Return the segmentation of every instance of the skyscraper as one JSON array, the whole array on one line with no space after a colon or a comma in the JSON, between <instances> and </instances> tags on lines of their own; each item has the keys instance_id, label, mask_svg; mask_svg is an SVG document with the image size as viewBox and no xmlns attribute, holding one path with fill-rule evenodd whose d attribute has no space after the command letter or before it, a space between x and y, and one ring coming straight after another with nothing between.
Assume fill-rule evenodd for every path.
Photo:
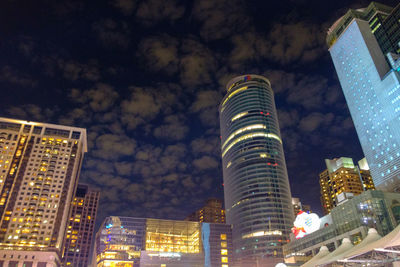
<instances>
[{"instance_id":1,"label":"skyscraper","mask_svg":"<svg viewBox=\"0 0 400 267\"><path fill-rule=\"evenodd\" d=\"M279 127L273 92L269 80L262 76L256 75L244 75L232 79L226 86L227 92L219 107L222 148L222 153L224 188L226 215L227 223L233 225L233 235L234 256L239 266L270 266L282 259L282 245L287 242L293 221L293 210L291 200L291 195Z\"/></svg>"},{"instance_id":2,"label":"skyscraper","mask_svg":"<svg viewBox=\"0 0 400 267\"><path fill-rule=\"evenodd\" d=\"M201 208L195 212L189 215L185 220L190 221L206 222L213 223L225 223L225 210L223 209L222 200L214 198L211 198L206 201L206 205Z\"/></svg>"},{"instance_id":3,"label":"skyscraper","mask_svg":"<svg viewBox=\"0 0 400 267\"><path fill-rule=\"evenodd\" d=\"M328 214L338 203L338 196L343 193L349 193L354 196L360 194L364 191L370 189L374 189L374 185L368 171L363 169L362 175L358 166L354 165L352 158L342 157L331 160L325 159L327 169L320 173L319 177L321 198L321 203L325 214ZM363 166L365 166L365 162Z\"/></svg>"},{"instance_id":4,"label":"skyscraper","mask_svg":"<svg viewBox=\"0 0 400 267\"><path fill-rule=\"evenodd\" d=\"M30 122L4 118L0 118L0 214L1 218L0 239L0 264L25 264L25 266L46 266L46 262L56 266L60 266L60 257L65 230L69 217L70 205L77 183L84 154L87 150L86 129L42 123Z\"/></svg>"},{"instance_id":5,"label":"skyscraper","mask_svg":"<svg viewBox=\"0 0 400 267\"><path fill-rule=\"evenodd\" d=\"M69 220L65 237L62 262L64 266L83 267L87 267L89 263L89 256L91 249L92 240L93 236L98 204L99 200L100 192L84 184L78 184L78 186L74 197L71 203L71 214Z\"/></svg>"},{"instance_id":6,"label":"skyscraper","mask_svg":"<svg viewBox=\"0 0 400 267\"><path fill-rule=\"evenodd\" d=\"M400 191L400 78L400 63L398 59L400 50L399 44L400 40L400 3L395 9L378 3L373 2L366 8L355 10L349 10L345 15L335 22L328 32L327 41L332 59L338 76L363 150L369 165L372 177L376 188L381 190Z\"/></svg>"}]
</instances>

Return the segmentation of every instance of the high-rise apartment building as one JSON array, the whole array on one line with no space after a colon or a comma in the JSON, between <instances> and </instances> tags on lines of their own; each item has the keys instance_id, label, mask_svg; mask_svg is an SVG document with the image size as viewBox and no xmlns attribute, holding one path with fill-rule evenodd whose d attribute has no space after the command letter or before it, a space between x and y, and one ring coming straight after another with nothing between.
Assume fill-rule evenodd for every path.
<instances>
[{"instance_id":1,"label":"high-rise apartment building","mask_svg":"<svg viewBox=\"0 0 400 267\"><path fill-rule=\"evenodd\" d=\"M11 266L47 266L61 266L61 252L65 231L69 217L70 205L76 186L81 167L83 156L87 150L86 135L86 129L51 124L31 122L4 118L0 118L0 231L0 265Z\"/></svg>"},{"instance_id":2,"label":"high-rise apartment building","mask_svg":"<svg viewBox=\"0 0 400 267\"><path fill-rule=\"evenodd\" d=\"M233 226L233 238L234 254L239 266L273 266L272 264L282 261L282 245L286 243L289 238L290 229L294 220L290 189L273 93L269 80L262 76L256 75L245 75L234 78L227 83L227 93L219 106L222 149L222 153L224 188L226 216L227 223Z\"/></svg>"},{"instance_id":3,"label":"high-rise apartment building","mask_svg":"<svg viewBox=\"0 0 400 267\"><path fill-rule=\"evenodd\" d=\"M364 170L362 175L360 170L353 162L351 158L342 157L331 160L325 159L327 169L320 173L319 177L321 198L321 203L325 214L328 214L333 208L337 206L340 200L340 194L360 195L363 191L370 189L375 189L371 176L369 174L368 170Z\"/></svg>"},{"instance_id":4,"label":"high-rise apartment building","mask_svg":"<svg viewBox=\"0 0 400 267\"><path fill-rule=\"evenodd\" d=\"M391 191L400 191L400 66L399 55L400 49L399 45L400 39L400 3L395 9L372 1L368 7L356 10L349 10L345 15L335 22L328 32L327 41L332 59L344 93L363 150L370 167L371 174L377 189Z\"/></svg>"},{"instance_id":5,"label":"high-rise apartment building","mask_svg":"<svg viewBox=\"0 0 400 267\"><path fill-rule=\"evenodd\" d=\"M65 235L64 248L62 252L63 253L63 257L62 261L64 266L83 267L87 267L90 261L89 256L91 251L91 247L94 230L96 216L100 193L99 191L92 188L85 184L78 184L78 186L74 197L71 203L71 213Z\"/></svg>"},{"instance_id":6,"label":"high-rise apartment building","mask_svg":"<svg viewBox=\"0 0 400 267\"><path fill-rule=\"evenodd\" d=\"M211 198L206 201L206 205L195 212L189 215L185 220L190 221L206 222L213 223L225 223L225 211L223 208L222 200L214 198Z\"/></svg>"}]
</instances>

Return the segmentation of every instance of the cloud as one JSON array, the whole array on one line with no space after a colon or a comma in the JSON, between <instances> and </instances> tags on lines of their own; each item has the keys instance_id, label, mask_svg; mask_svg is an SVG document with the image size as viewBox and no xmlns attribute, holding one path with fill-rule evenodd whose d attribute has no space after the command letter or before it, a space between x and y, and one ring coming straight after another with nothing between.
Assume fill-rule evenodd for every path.
<instances>
[{"instance_id":1,"label":"cloud","mask_svg":"<svg viewBox=\"0 0 400 267\"><path fill-rule=\"evenodd\" d=\"M137 1L135 0L114 0L113 2L112 0L112 5L121 11L124 15L128 15L132 14L133 11L137 3Z\"/></svg>"},{"instance_id":2,"label":"cloud","mask_svg":"<svg viewBox=\"0 0 400 267\"><path fill-rule=\"evenodd\" d=\"M182 144L177 144L173 145L170 145L163 149L159 147L154 147L150 145L146 145L139 148L135 156L135 160L133 163L133 169L134 173L139 174L145 178L158 176L167 174L178 170L183 172L186 168L185 159L187 151L186 147Z\"/></svg>"},{"instance_id":3,"label":"cloud","mask_svg":"<svg viewBox=\"0 0 400 267\"><path fill-rule=\"evenodd\" d=\"M135 87L130 87L131 93L129 98L121 102L122 117L121 118L123 123L128 126L129 129L135 129L137 126L154 119L160 113L168 114L174 105L174 107L180 106L177 103L177 95L174 93L178 88L172 86L161 86L158 89L149 87L145 88ZM166 90L161 90L164 87Z\"/></svg>"},{"instance_id":4,"label":"cloud","mask_svg":"<svg viewBox=\"0 0 400 267\"><path fill-rule=\"evenodd\" d=\"M333 113L322 114L322 113L315 112L308 115L300 120L299 125L300 130L304 131L305 132L312 132L314 131L322 125L328 125L333 121L334 117Z\"/></svg>"},{"instance_id":5,"label":"cloud","mask_svg":"<svg viewBox=\"0 0 400 267\"><path fill-rule=\"evenodd\" d=\"M143 56L146 60L147 66L156 71L162 71L167 73L171 75L177 72L179 66L178 47L178 41L175 39L167 35L152 37L142 40L139 46L139 56Z\"/></svg>"},{"instance_id":6,"label":"cloud","mask_svg":"<svg viewBox=\"0 0 400 267\"><path fill-rule=\"evenodd\" d=\"M123 22L118 22L112 19L107 19L94 23L92 27L98 38L106 48L114 48L116 47L121 48L127 48L130 42L129 34L130 30L127 23Z\"/></svg>"},{"instance_id":7,"label":"cloud","mask_svg":"<svg viewBox=\"0 0 400 267\"><path fill-rule=\"evenodd\" d=\"M193 163L194 167L201 171L209 169L215 169L218 165L218 161L213 158L209 156L201 156L203 157L194 160Z\"/></svg>"},{"instance_id":8,"label":"cloud","mask_svg":"<svg viewBox=\"0 0 400 267\"><path fill-rule=\"evenodd\" d=\"M221 94L218 91L208 90L206 91L199 91L196 95L196 99L193 103L190 108L193 112L197 113L200 119L204 125L209 126L218 126L219 120L218 107L222 98Z\"/></svg>"},{"instance_id":9,"label":"cloud","mask_svg":"<svg viewBox=\"0 0 400 267\"><path fill-rule=\"evenodd\" d=\"M118 99L119 95L114 89L114 88L107 84L102 83L98 83L94 88L87 90L83 91L75 88L70 91L70 96L73 101L77 103L88 104L94 112L103 112L111 108L117 99Z\"/></svg>"},{"instance_id":10,"label":"cloud","mask_svg":"<svg viewBox=\"0 0 400 267\"><path fill-rule=\"evenodd\" d=\"M194 1L192 13L194 18L198 20L201 24L200 36L207 40L216 40L229 37L233 33L240 32L249 27L249 19L244 12L246 9L243 1L235 0L224 0L220 1L204 0L198 0Z\"/></svg>"},{"instance_id":11,"label":"cloud","mask_svg":"<svg viewBox=\"0 0 400 267\"><path fill-rule=\"evenodd\" d=\"M219 138L214 136L212 137L202 137L195 139L191 142L191 148L193 155L197 155L201 153L205 153L213 155L218 155L220 151L220 149L221 143Z\"/></svg>"},{"instance_id":12,"label":"cloud","mask_svg":"<svg viewBox=\"0 0 400 267\"><path fill-rule=\"evenodd\" d=\"M185 85L190 86L194 86L202 84L211 83L213 75L217 67L216 62L214 58L214 54L206 47L200 43L194 40L185 40L182 45L182 54L180 62L180 74L181 82Z\"/></svg>"},{"instance_id":13,"label":"cloud","mask_svg":"<svg viewBox=\"0 0 400 267\"><path fill-rule=\"evenodd\" d=\"M272 27L271 31L265 36L265 34L258 32L251 28L243 33L237 33L231 37L233 48L230 53L229 57L229 61L233 69L240 69L242 65L251 62L260 62L265 59L277 62L285 66L289 63L296 62L306 63L314 61L326 53L325 41L324 38L326 25L320 25L301 22L297 23L288 23L290 24L275 23Z\"/></svg>"},{"instance_id":14,"label":"cloud","mask_svg":"<svg viewBox=\"0 0 400 267\"><path fill-rule=\"evenodd\" d=\"M282 63L286 63L298 60L305 62L309 62L315 60L325 52L325 32L324 30L326 25L308 24L301 22L297 23L285 24L278 23L274 25L272 30L267 38L271 44L270 48L267 55L270 58Z\"/></svg>"},{"instance_id":15,"label":"cloud","mask_svg":"<svg viewBox=\"0 0 400 267\"><path fill-rule=\"evenodd\" d=\"M23 73L12 67L8 65L6 65L0 68L0 81L9 83L15 85L31 87L35 87L37 83L34 79L30 77L30 75Z\"/></svg>"},{"instance_id":16,"label":"cloud","mask_svg":"<svg viewBox=\"0 0 400 267\"><path fill-rule=\"evenodd\" d=\"M96 63L94 62L90 62L89 64L85 64L74 61L71 60L67 61L60 59L58 62L59 67L63 72L64 79L65 78L69 80L74 81L75 81L82 78L91 81L97 81L101 78L100 76L100 72Z\"/></svg>"},{"instance_id":17,"label":"cloud","mask_svg":"<svg viewBox=\"0 0 400 267\"><path fill-rule=\"evenodd\" d=\"M30 121L34 121L45 122L52 121L53 115L54 117L54 112L58 110L58 108L57 107L49 108L43 108L37 105L33 104L27 104L25 105L15 106L11 106L7 109L7 113L12 117L19 119Z\"/></svg>"},{"instance_id":18,"label":"cloud","mask_svg":"<svg viewBox=\"0 0 400 267\"><path fill-rule=\"evenodd\" d=\"M121 175L127 176L131 174L132 170L132 163L128 162L115 162L114 165L114 167L118 174Z\"/></svg>"},{"instance_id":19,"label":"cloud","mask_svg":"<svg viewBox=\"0 0 400 267\"><path fill-rule=\"evenodd\" d=\"M186 124L185 121L185 117L181 115L169 115L164 118L164 123L154 129L154 136L158 138L164 139L175 140L181 140L186 137L187 132L188 133L189 129Z\"/></svg>"},{"instance_id":20,"label":"cloud","mask_svg":"<svg viewBox=\"0 0 400 267\"><path fill-rule=\"evenodd\" d=\"M162 21L174 21L182 17L185 10L184 6L180 5L176 0L166 0L162 1L156 0L149 0L141 2L136 14L140 22L144 24L149 26Z\"/></svg>"},{"instance_id":21,"label":"cloud","mask_svg":"<svg viewBox=\"0 0 400 267\"><path fill-rule=\"evenodd\" d=\"M132 139L127 136L123 135L104 134L97 137L95 144L96 144L96 149L91 154L95 156L104 159L117 159L126 156L133 156L136 146L136 142Z\"/></svg>"},{"instance_id":22,"label":"cloud","mask_svg":"<svg viewBox=\"0 0 400 267\"><path fill-rule=\"evenodd\" d=\"M299 115L297 110L287 110L289 111L279 109L278 112L279 123L280 129L286 129L284 128L295 126L299 121Z\"/></svg>"}]
</instances>

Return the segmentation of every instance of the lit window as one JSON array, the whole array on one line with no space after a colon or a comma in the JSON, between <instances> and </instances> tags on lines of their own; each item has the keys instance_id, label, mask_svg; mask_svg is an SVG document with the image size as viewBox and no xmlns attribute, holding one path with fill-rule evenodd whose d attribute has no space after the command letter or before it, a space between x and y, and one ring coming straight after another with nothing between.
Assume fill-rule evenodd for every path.
<instances>
[{"instance_id":1,"label":"lit window","mask_svg":"<svg viewBox=\"0 0 400 267\"><path fill-rule=\"evenodd\" d=\"M228 255L228 250L226 249L221 249L221 255Z\"/></svg>"},{"instance_id":2,"label":"lit window","mask_svg":"<svg viewBox=\"0 0 400 267\"><path fill-rule=\"evenodd\" d=\"M227 248L227 242L223 242L225 241L221 242L221 247L223 248Z\"/></svg>"},{"instance_id":3,"label":"lit window","mask_svg":"<svg viewBox=\"0 0 400 267\"><path fill-rule=\"evenodd\" d=\"M221 262L224 263L228 263L228 257L221 257Z\"/></svg>"},{"instance_id":4,"label":"lit window","mask_svg":"<svg viewBox=\"0 0 400 267\"><path fill-rule=\"evenodd\" d=\"M221 234L220 237L221 240L226 240L227 237L226 234Z\"/></svg>"}]
</instances>

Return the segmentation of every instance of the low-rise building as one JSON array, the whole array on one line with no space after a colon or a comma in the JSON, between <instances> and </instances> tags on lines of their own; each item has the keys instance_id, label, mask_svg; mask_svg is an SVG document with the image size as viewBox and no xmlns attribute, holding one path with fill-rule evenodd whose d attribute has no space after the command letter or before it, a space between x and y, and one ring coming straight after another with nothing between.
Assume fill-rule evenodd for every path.
<instances>
[{"instance_id":1,"label":"low-rise building","mask_svg":"<svg viewBox=\"0 0 400 267\"><path fill-rule=\"evenodd\" d=\"M331 252L340 245L341 240L346 237L350 239L353 244L358 244L367 234L369 228L375 228L380 235L384 236L394 229L400 222L400 211L399 206L400 194L373 190L369 190L350 199L345 199L336 207L332 209L331 213L321 218L320 229L300 239L291 238L291 242L283 246L283 250L285 257L285 261L289 263L304 262L316 254L321 246L327 246Z\"/></svg>"},{"instance_id":2,"label":"low-rise building","mask_svg":"<svg viewBox=\"0 0 400 267\"><path fill-rule=\"evenodd\" d=\"M168 220L125 217L117 217L114 216L106 218L96 235L95 248L97 267L114 266L134 267L167 266L173 266L212 267L216 266L221 267L229 267L233 262L231 226L226 224L204 223L185 221Z\"/></svg>"}]
</instances>

